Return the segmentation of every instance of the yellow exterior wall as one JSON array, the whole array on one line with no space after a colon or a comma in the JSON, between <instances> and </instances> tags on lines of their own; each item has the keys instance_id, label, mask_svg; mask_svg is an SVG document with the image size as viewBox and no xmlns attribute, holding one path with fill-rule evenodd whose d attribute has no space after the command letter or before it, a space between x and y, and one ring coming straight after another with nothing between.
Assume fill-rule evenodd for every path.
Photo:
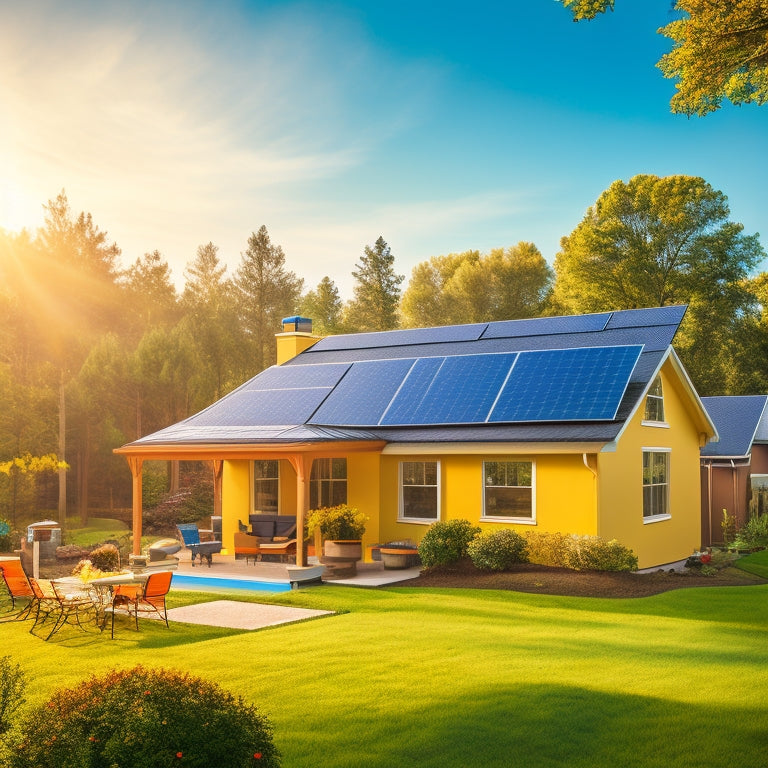
<instances>
[{"instance_id":1,"label":"yellow exterior wall","mask_svg":"<svg viewBox=\"0 0 768 768\"><path fill-rule=\"evenodd\" d=\"M404 456L381 456L381 508L380 541L410 539L418 543L430 525L423 523L398 522L399 490L399 462L404 461L440 461L440 520L467 519L485 529L511 528L523 534L529 530L570 532L584 534L595 534L597 525L595 480L593 473L585 466L581 455L462 455L448 454L434 456L412 455ZM536 523L513 523L501 521L482 520L483 490L483 462L492 460L511 461L517 460L534 461L536 469L535 489Z\"/></svg>"},{"instance_id":2,"label":"yellow exterior wall","mask_svg":"<svg viewBox=\"0 0 768 768\"><path fill-rule=\"evenodd\" d=\"M598 534L608 540L615 539L632 549L638 556L640 568L654 567L684 559L700 544L701 536L699 453L699 434L689 411L689 399L683 392L678 376L667 361L661 372L666 427L643 425L644 404L639 409L620 438L616 452L599 454L599 473ZM670 519L643 523L642 454L644 448L670 448L669 505Z\"/></svg>"},{"instance_id":3,"label":"yellow exterior wall","mask_svg":"<svg viewBox=\"0 0 768 768\"><path fill-rule=\"evenodd\" d=\"M248 525L248 518L252 511L252 462L248 460L224 461L222 480L222 535L224 548L233 551L233 534L238 528L238 521ZM288 460L280 460L279 513L284 514L295 514L296 506L297 483L295 471Z\"/></svg>"}]
</instances>

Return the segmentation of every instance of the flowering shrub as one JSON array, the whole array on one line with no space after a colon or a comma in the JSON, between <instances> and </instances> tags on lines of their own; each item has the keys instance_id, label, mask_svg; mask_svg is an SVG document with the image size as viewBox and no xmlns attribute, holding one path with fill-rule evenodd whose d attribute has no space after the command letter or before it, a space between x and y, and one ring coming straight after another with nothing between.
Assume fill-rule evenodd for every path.
<instances>
[{"instance_id":1,"label":"flowering shrub","mask_svg":"<svg viewBox=\"0 0 768 768\"><path fill-rule=\"evenodd\" d=\"M273 743L271 725L256 707L222 689L215 683L175 671L138 667L128 670L115 670L101 677L92 677L74 688L60 690L45 704L32 711L23 723L10 755L10 768L90 768L94 766L119 766L123 768L165 768L186 766L194 768L239 768L263 766L273 768L280 765L279 754Z\"/></svg>"},{"instance_id":2,"label":"flowering shrub","mask_svg":"<svg viewBox=\"0 0 768 768\"><path fill-rule=\"evenodd\" d=\"M567 552L570 545L569 536L556 532L546 532L528 531L526 535L528 557L530 562L542 565L556 567L564 567L567 559Z\"/></svg>"},{"instance_id":3,"label":"flowering shrub","mask_svg":"<svg viewBox=\"0 0 768 768\"><path fill-rule=\"evenodd\" d=\"M543 532L527 532L526 536L529 562L550 566L569 568L575 570L619 571L632 571L638 568L637 556L629 549L615 540L608 541L597 536L582 536Z\"/></svg>"},{"instance_id":4,"label":"flowering shrub","mask_svg":"<svg viewBox=\"0 0 768 768\"><path fill-rule=\"evenodd\" d=\"M368 518L365 514L354 507L344 504L332 507L324 507L309 511L306 525L308 534L312 536L316 530L320 530L323 540L358 540L362 538Z\"/></svg>"},{"instance_id":5,"label":"flowering shrub","mask_svg":"<svg viewBox=\"0 0 768 768\"><path fill-rule=\"evenodd\" d=\"M566 566L575 570L618 571L633 571L638 569L638 558L632 551L615 540L608 541L597 536L570 536L571 544L567 551Z\"/></svg>"},{"instance_id":6,"label":"flowering shrub","mask_svg":"<svg viewBox=\"0 0 768 768\"><path fill-rule=\"evenodd\" d=\"M468 545L481 530L478 526L473 526L468 520L458 519L459 520L439 521L431 525L425 534L418 548L420 558L422 563L426 568L449 565L457 562L468 555Z\"/></svg>"},{"instance_id":7,"label":"flowering shrub","mask_svg":"<svg viewBox=\"0 0 768 768\"><path fill-rule=\"evenodd\" d=\"M507 529L483 532L473 539L468 546L468 553L475 567L484 570L502 571L507 570L512 566L527 561L527 543L524 537L514 531Z\"/></svg>"}]
</instances>

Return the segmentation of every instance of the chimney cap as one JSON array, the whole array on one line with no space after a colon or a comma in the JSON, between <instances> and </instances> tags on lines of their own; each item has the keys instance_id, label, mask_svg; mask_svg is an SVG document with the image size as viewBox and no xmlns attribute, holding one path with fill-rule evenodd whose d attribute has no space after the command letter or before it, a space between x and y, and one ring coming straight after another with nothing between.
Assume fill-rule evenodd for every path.
<instances>
[{"instance_id":1,"label":"chimney cap","mask_svg":"<svg viewBox=\"0 0 768 768\"><path fill-rule=\"evenodd\" d=\"M288 317L282 319L282 326L283 332L293 332L312 333L312 319L296 315Z\"/></svg>"}]
</instances>

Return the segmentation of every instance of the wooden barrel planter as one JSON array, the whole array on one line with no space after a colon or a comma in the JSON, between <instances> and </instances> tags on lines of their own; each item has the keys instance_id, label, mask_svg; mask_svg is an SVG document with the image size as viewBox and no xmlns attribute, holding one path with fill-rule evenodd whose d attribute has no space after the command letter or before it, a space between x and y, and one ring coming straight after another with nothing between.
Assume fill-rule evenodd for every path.
<instances>
[{"instance_id":1,"label":"wooden barrel planter","mask_svg":"<svg viewBox=\"0 0 768 768\"><path fill-rule=\"evenodd\" d=\"M357 572L356 563L362 559L362 540L326 540L323 545L323 554L319 561L327 567L323 578L327 580L346 578L355 576Z\"/></svg>"}]
</instances>

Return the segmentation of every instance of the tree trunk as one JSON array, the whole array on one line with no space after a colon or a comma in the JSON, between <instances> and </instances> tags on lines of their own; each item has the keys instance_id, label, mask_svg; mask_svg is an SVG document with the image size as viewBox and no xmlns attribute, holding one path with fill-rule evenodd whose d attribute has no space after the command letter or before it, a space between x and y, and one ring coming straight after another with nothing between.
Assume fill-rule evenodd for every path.
<instances>
[{"instance_id":1,"label":"tree trunk","mask_svg":"<svg viewBox=\"0 0 768 768\"><path fill-rule=\"evenodd\" d=\"M60 377L59 402L59 424L58 457L60 461L65 461L66 443L66 421L65 398L65 381L64 370L62 369ZM59 485L58 508L58 521L63 532L66 528L67 504L67 479L65 467L58 470Z\"/></svg>"}]
</instances>

